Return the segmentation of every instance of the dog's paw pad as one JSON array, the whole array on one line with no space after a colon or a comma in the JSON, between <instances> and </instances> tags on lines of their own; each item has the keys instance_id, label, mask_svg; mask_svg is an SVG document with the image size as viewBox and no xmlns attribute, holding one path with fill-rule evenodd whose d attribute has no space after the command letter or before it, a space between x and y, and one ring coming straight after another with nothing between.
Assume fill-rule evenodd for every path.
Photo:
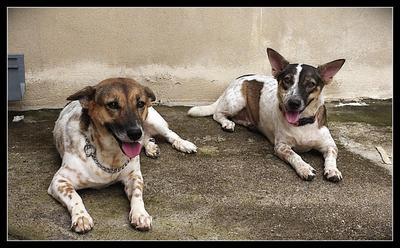
<instances>
[{"instance_id":1,"label":"dog's paw pad","mask_svg":"<svg viewBox=\"0 0 400 248\"><path fill-rule=\"evenodd\" d=\"M324 175L328 181L334 182L338 182L342 180L343 178L341 172L336 168L332 169L329 169L325 170Z\"/></svg>"},{"instance_id":2,"label":"dog's paw pad","mask_svg":"<svg viewBox=\"0 0 400 248\"><path fill-rule=\"evenodd\" d=\"M80 214L75 214L75 216L73 216L71 227L72 230L78 233L85 233L89 231L93 228L94 224L93 220L89 214L87 213L78 213Z\"/></svg>"},{"instance_id":3,"label":"dog's paw pad","mask_svg":"<svg viewBox=\"0 0 400 248\"><path fill-rule=\"evenodd\" d=\"M180 151L187 153L196 153L197 151L197 146L193 144L193 143L186 140L180 139L182 140L175 140L172 145L174 148Z\"/></svg>"},{"instance_id":4,"label":"dog's paw pad","mask_svg":"<svg viewBox=\"0 0 400 248\"><path fill-rule=\"evenodd\" d=\"M129 220L132 226L136 229L140 231L148 231L151 229L152 225L152 217L146 212L144 213L130 213L129 218Z\"/></svg>"},{"instance_id":5,"label":"dog's paw pad","mask_svg":"<svg viewBox=\"0 0 400 248\"><path fill-rule=\"evenodd\" d=\"M313 180L315 178L316 174L316 170L308 164L304 164L304 165L300 167L296 170L298 175L304 180L309 181Z\"/></svg>"},{"instance_id":6,"label":"dog's paw pad","mask_svg":"<svg viewBox=\"0 0 400 248\"><path fill-rule=\"evenodd\" d=\"M160 155L160 149L158 145L153 142L149 142L145 147L145 153L148 157L153 158L158 158Z\"/></svg>"}]
</instances>

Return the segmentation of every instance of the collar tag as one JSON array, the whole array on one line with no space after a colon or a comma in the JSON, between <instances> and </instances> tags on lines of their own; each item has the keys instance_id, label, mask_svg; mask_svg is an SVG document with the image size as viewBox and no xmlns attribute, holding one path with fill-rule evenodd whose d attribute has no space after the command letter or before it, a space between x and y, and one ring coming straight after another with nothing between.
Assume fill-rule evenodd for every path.
<instances>
[{"instance_id":1,"label":"collar tag","mask_svg":"<svg viewBox=\"0 0 400 248\"><path fill-rule=\"evenodd\" d=\"M104 171L111 174L119 172L125 168L131 160L131 158L130 158L120 167L114 168L112 169L104 166L97 160L96 153L96 148L90 142L87 136L84 133L85 141L86 143L84 147L84 151L87 157L92 157L92 158L96 165L97 166Z\"/></svg>"}]
</instances>

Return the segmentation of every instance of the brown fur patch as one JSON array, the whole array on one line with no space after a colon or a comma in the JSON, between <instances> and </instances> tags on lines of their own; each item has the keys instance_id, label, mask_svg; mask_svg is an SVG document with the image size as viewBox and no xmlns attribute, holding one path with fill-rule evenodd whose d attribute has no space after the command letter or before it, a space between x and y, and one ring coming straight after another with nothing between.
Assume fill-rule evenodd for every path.
<instances>
[{"instance_id":1,"label":"brown fur patch","mask_svg":"<svg viewBox=\"0 0 400 248\"><path fill-rule=\"evenodd\" d=\"M286 94L287 94L285 89L281 86L282 84L280 81L278 84L277 95L278 101L280 105L280 108L283 109L282 107L283 105L283 100Z\"/></svg>"},{"instance_id":2,"label":"brown fur patch","mask_svg":"<svg viewBox=\"0 0 400 248\"><path fill-rule=\"evenodd\" d=\"M146 120L148 115L148 108L145 108L143 111L142 116L142 120Z\"/></svg>"},{"instance_id":3,"label":"brown fur patch","mask_svg":"<svg viewBox=\"0 0 400 248\"><path fill-rule=\"evenodd\" d=\"M69 196L70 200L72 197L72 193L75 191L73 187L69 182L64 182L66 183L60 183L60 184L57 189L61 193L65 196Z\"/></svg>"},{"instance_id":4,"label":"brown fur patch","mask_svg":"<svg viewBox=\"0 0 400 248\"><path fill-rule=\"evenodd\" d=\"M102 132L99 132L101 130L102 131L102 129L98 129L99 131L97 132L94 132L94 136L95 140L100 141L101 141L102 136L101 133ZM100 151L104 149L102 142L98 142L97 145L98 145L97 149Z\"/></svg>"},{"instance_id":5,"label":"brown fur patch","mask_svg":"<svg viewBox=\"0 0 400 248\"><path fill-rule=\"evenodd\" d=\"M142 178L140 176L136 175L134 171L131 171L128 175L128 179L131 180L142 180Z\"/></svg>"},{"instance_id":6,"label":"brown fur patch","mask_svg":"<svg viewBox=\"0 0 400 248\"><path fill-rule=\"evenodd\" d=\"M246 100L246 107L241 111L240 111L236 117L238 117L245 121L249 121L251 123L250 125L255 127L258 125L259 119L259 106L261 91L264 85L263 83L256 80L253 80L249 81L244 81L242 87L242 93Z\"/></svg>"},{"instance_id":7,"label":"brown fur patch","mask_svg":"<svg viewBox=\"0 0 400 248\"><path fill-rule=\"evenodd\" d=\"M90 117L88 113L88 110L84 108L83 108L81 113L80 120L80 128L85 131L87 130L89 125L91 121Z\"/></svg>"},{"instance_id":8,"label":"brown fur patch","mask_svg":"<svg viewBox=\"0 0 400 248\"><path fill-rule=\"evenodd\" d=\"M318 123L318 128L321 128L323 126L327 126L327 120L326 109L325 105L321 105L323 106L320 106L317 112L316 116Z\"/></svg>"},{"instance_id":9,"label":"brown fur patch","mask_svg":"<svg viewBox=\"0 0 400 248\"><path fill-rule=\"evenodd\" d=\"M290 147L286 145L282 145L281 147L280 145L277 151L277 156L286 161L288 161L291 156L293 156L294 152Z\"/></svg>"},{"instance_id":10,"label":"brown fur patch","mask_svg":"<svg viewBox=\"0 0 400 248\"><path fill-rule=\"evenodd\" d=\"M142 184L144 183L140 181L136 181L134 186L133 189L133 190L138 189L141 191L143 191L144 184Z\"/></svg>"},{"instance_id":11,"label":"brown fur patch","mask_svg":"<svg viewBox=\"0 0 400 248\"><path fill-rule=\"evenodd\" d=\"M148 113L147 108L151 106L155 97L150 89L141 85L132 79L126 78L112 78L101 81L98 85L95 86L96 92L94 99L87 105L88 109L88 115L97 127L106 123L116 123L122 126L127 124L127 121L133 117L139 121L143 121L147 116ZM107 103L111 102L117 100L119 108L114 110L107 107ZM137 106L139 101L145 102L143 107Z\"/></svg>"}]
</instances>

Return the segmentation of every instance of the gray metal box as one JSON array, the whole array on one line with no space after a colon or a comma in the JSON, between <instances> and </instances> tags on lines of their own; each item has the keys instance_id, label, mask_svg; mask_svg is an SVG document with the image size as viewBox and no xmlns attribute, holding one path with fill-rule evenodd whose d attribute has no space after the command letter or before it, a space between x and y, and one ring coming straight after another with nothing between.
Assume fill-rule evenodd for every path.
<instances>
[{"instance_id":1,"label":"gray metal box","mask_svg":"<svg viewBox=\"0 0 400 248\"><path fill-rule=\"evenodd\" d=\"M22 99L25 92L25 76L24 59L24 55L22 54L9 54L8 57L8 100L11 101L15 101L20 100Z\"/></svg>"}]
</instances>

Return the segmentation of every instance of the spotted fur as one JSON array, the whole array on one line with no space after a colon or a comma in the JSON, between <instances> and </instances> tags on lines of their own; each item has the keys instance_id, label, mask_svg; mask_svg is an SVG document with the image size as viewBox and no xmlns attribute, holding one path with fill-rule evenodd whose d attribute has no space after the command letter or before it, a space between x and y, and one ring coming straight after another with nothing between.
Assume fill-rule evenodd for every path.
<instances>
[{"instance_id":1,"label":"spotted fur","mask_svg":"<svg viewBox=\"0 0 400 248\"><path fill-rule=\"evenodd\" d=\"M315 170L295 152L303 152L315 149L321 152L325 159L324 175L329 181L337 182L342 179L342 174L336 167L337 147L327 127L326 118L326 110L323 95L323 88L331 82L333 77L339 70L345 61L344 59L332 61L317 68L306 64L291 64L281 55L268 47L267 52L272 70L272 76L253 74L241 76L232 81L219 98L212 105L192 107L187 113L192 116L202 116L213 115L214 120L221 124L223 130L234 131L235 123L250 127L255 128L265 135L273 145L277 156L291 165L303 180L312 180L315 176Z\"/></svg>"},{"instance_id":2,"label":"spotted fur","mask_svg":"<svg viewBox=\"0 0 400 248\"><path fill-rule=\"evenodd\" d=\"M197 147L189 141L183 139L170 129L165 121L152 106L155 96L151 90L128 78L111 78L101 82L95 86L88 86L67 98L72 101L65 106L55 124L53 132L56 147L62 158L62 165L54 176L48 189L48 193L69 209L71 217L71 227L73 231L80 233L90 231L93 227L94 223L77 191L84 188L101 188L117 182L122 182L125 192L131 203L131 209L128 218L133 227L139 230L145 231L150 229L152 225L152 218L145 209L142 195L144 184L140 168L139 156L133 157L123 169L115 173L108 173L97 166L92 158L85 155L84 148L86 141L85 135L96 148L96 156L102 165L110 169L121 167L128 159L119 144L121 140L141 143L147 151L149 144L153 149L156 145L152 136L160 134L165 137L178 150L189 153L196 152ZM140 136L132 139L127 130L134 127L142 132Z\"/></svg>"}]
</instances>

